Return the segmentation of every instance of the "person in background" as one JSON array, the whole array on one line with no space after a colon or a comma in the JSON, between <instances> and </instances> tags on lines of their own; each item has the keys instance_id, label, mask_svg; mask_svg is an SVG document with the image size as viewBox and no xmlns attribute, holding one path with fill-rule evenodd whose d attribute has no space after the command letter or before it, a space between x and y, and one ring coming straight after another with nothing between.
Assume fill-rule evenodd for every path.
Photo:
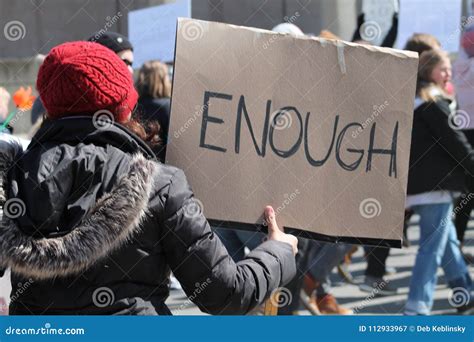
<instances>
[{"instance_id":1,"label":"person in background","mask_svg":"<svg viewBox=\"0 0 474 342\"><path fill-rule=\"evenodd\" d=\"M462 124L462 130L470 144L474 147L474 50L474 24L466 27L461 38L461 49L453 65L453 82L455 86L457 99L459 110L457 113L457 118ZM464 193L455 204L455 224L458 238L462 248L465 238L465 234L474 204L474 199L471 197L474 192L474 174L467 174L468 180L468 191ZM473 254L462 253L467 263L474 264L474 258Z\"/></svg>"},{"instance_id":2,"label":"person in background","mask_svg":"<svg viewBox=\"0 0 474 342\"><path fill-rule=\"evenodd\" d=\"M367 266L364 275L364 281L359 286L359 290L370 293L375 293L380 296L389 296L398 294L398 289L392 285L390 281L385 278L387 271L386 261L389 255L390 248L384 247L365 247L365 255L367 262ZM396 273L396 269L394 269L391 273Z\"/></svg>"},{"instance_id":3,"label":"person in background","mask_svg":"<svg viewBox=\"0 0 474 342\"><path fill-rule=\"evenodd\" d=\"M272 31L278 33L289 34L296 37L301 37L305 36L305 35L301 29L296 25L292 23L286 22L279 24L272 28Z\"/></svg>"},{"instance_id":4,"label":"person in background","mask_svg":"<svg viewBox=\"0 0 474 342\"><path fill-rule=\"evenodd\" d=\"M9 126L3 127L3 125L8 116L9 112L9 104L11 97L10 93L4 88L0 86L0 124L3 128L1 132L11 134L11 129L10 131Z\"/></svg>"},{"instance_id":5,"label":"person in background","mask_svg":"<svg viewBox=\"0 0 474 342\"><path fill-rule=\"evenodd\" d=\"M155 144L158 146L154 152L163 163L165 159L166 145L168 139L168 135L170 111L171 83L169 76L167 65L157 60L146 61L139 70L137 79L135 85L139 95L137 114L140 120L145 124L145 128L150 125L154 125L157 122L160 127L160 132L158 137L160 144Z\"/></svg>"},{"instance_id":6,"label":"person in background","mask_svg":"<svg viewBox=\"0 0 474 342\"><path fill-rule=\"evenodd\" d=\"M451 66L448 54L437 49L423 52L420 56L417 83L407 191L407 206L420 216L420 234L419 247L410 283L409 295L405 308L405 315L426 315L430 313L433 303L433 297L437 279L438 266L442 266L448 286L454 291L453 296L468 294L469 301L456 309L460 313L469 313L473 307L474 299L472 295L472 281L461 253L452 218L453 198L457 193L464 190L466 185L464 170L474 173L474 151L462 132L453 128L448 118L451 114L450 99L444 92L445 85L451 80Z\"/></svg>"},{"instance_id":7,"label":"person in background","mask_svg":"<svg viewBox=\"0 0 474 342\"><path fill-rule=\"evenodd\" d=\"M416 52L420 56L423 52L437 49L441 49L441 44L438 39L434 36L430 34L422 33L415 33L408 39L405 45L404 49L406 50ZM406 248L410 246L410 242L407 234L409 221L413 214L413 211L408 208L405 210L404 225L404 235L403 244ZM450 105L453 106L452 102Z\"/></svg>"},{"instance_id":8,"label":"person in background","mask_svg":"<svg viewBox=\"0 0 474 342\"><path fill-rule=\"evenodd\" d=\"M430 34L422 33L415 33L408 39L405 45L404 50L416 52L420 55L424 52L435 49L441 49L441 44L438 39L434 36Z\"/></svg>"},{"instance_id":9,"label":"person in background","mask_svg":"<svg viewBox=\"0 0 474 342\"><path fill-rule=\"evenodd\" d=\"M349 315L353 313L352 309L345 308L339 305L335 297L331 293L331 286L330 275L333 269L344 260L345 255L352 249L352 245L340 243L332 243L317 241L309 241L306 249L307 257L306 261L307 265L303 266L306 271L303 288L305 293L309 299L301 298L305 301L310 301L306 305L311 312L315 313L326 314Z\"/></svg>"},{"instance_id":10,"label":"person in background","mask_svg":"<svg viewBox=\"0 0 474 342\"><path fill-rule=\"evenodd\" d=\"M64 43L52 49L39 70L37 88L47 113L47 118L25 152L20 148L0 141L0 202L2 209L2 233L0 237L0 266L11 269L12 292L19 295L10 305L10 313L16 315L45 314L107 314L162 315L171 314L165 303L169 293L168 286L170 268L182 284L185 292L202 311L213 314L244 314L263 302L275 289L288 283L296 273L297 238L278 229L273 208L267 206L264 213L268 226L268 239L237 264L233 261L201 212L196 213L194 196L182 170L157 162L153 153L141 137L130 132L132 112L136 105L138 96L126 65L110 50L96 43L79 41ZM93 114L100 110L113 112L114 119L104 131ZM22 201L26 210L13 218L8 216L9 200L13 198ZM21 291L21 284L30 283L27 291ZM103 303L104 294L111 299ZM102 82L90 82L96 78Z\"/></svg>"},{"instance_id":11,"label":"person in background","mask_svg":"<svg viewBox=\"0 0 474 342\"><path fill-rule=\"evenodd\" d=\"M387 47L392 48L396 40L398 32L398 13L394 12L392 19L392 24L390 28L380 46L383 47ZM367 42L364 38L364 32L360 32L364 29L365 18L365 14L361 13L357 19L357 29L355 30L352 38L352 42L363 44L371 44L371 42Z\"/></svg>"},{"instance_id":12,"label":"person in background","mask_svg":"<svg viewBox=\"0 0 474 342\"><path fill-rule=\"evenodd\" d=\"M241 261L245 256L247 251L251 251L259 245L266 236L262 232L241 230L228 227L213 226L212 228L219 237L235 262ZM285 34L289 34L295 36L304 36L303 31L297 26L294 24L285 22L277 25L272 29L273 32Z\"/></svg>"},{"instance_id":13,"label":"person in background","mask_svg":"<svg viewBox=\"0 0 474 342\"><path fill-rule=\"evenodd\" d=\"M8 91L4 88L0 86L0 124L3 124L8 115L8 109L9 103L11 96ZM8 307L6 299L4 297L0 297L0 316L8 315ZM8 129L4 129L0 134L0 140L8 139L11 133ZM3 277L5 270L0 268L0 277Z\"/></svg>"},{"instance_id":14,"label":"person in background","mask_svg":"<svg viewBox=\"0 0 474 342\"><path fill-rule=\"evenodd\" d=\"M133 70L132 66L134 61L133 46L127 37L118 33L114 32L102 32L98 31L90 37L89 37L88 41L95 42L104 46L108 48L118 55L118 56L126 65L131 74L133 74Z\"/></svg>"},{"instance_id":15,"label":"person in background","mask_svg":"<svg viewBox=\"0 0 474 342\"><path fill-rule=\"evenodd\" d=\"M376 289L378 295L392 295L397 293L397 289L391 286L388 280L384 278L387 270L386 261L389 255L390 249L382 247L364 247L367 262L367 266L365 273L364 281L359 286L360 290L371 293ZM384 38L380 46L385 47L393 47L397 37L398 31L398 13L394 12L392 19L392 25ZM352 39L353 42L364 44L372 44L372 43L364 40L364 34L365 14L361 13L357 19L357 28L354 32ZM345 258L350 260L350 256ZM343 273L341 269L339 273Z\"/></svg>"},{"instance_id":16,"label":"person in background","mask_svg":"<svg viewBox=\"0 0 474 342\"><path fill-rule=\"evenodd\" d=\"M420 55L426 51L437 49L442 49L441 43L439 41L435 36L429 34L423 33L414 33L407 42L404 48L406 50L416 52ZM444 86L443 90L446 94L450 96L454 96L454 86L452 82L448 80ZM451 103L451 108L456 108L455 103L453 100Z\"/></svg>"}]
</instances>

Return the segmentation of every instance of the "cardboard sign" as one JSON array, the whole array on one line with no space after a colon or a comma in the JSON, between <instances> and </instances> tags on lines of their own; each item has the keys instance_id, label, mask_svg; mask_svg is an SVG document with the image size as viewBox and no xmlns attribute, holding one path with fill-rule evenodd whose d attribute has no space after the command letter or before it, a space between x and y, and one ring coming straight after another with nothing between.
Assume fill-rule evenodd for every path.
<instances>
[{"instance_id":1,"label":"cardboard sign","mask_svg":"<svg viewBox=\"0 0 474 342\"><path fill-rule=\"evenodd\" d=\"M397 47L403 49L408 39L415 33L428 33L434 35L441 43L443 50L450 52L458 52L459 48L460 37L462 30L460 27L461 22L462 4L462 0L400 0L400 11L397 43Z\"/></svg>"},{"instance_id":2,"label":"cardboard sign","mask_svg":"<svg viewBox=\"0 0 474 342\"><path fill-rule=\"evenodd\" d=\"M255 229L262 223L264 205L273 205L279 225L305 232L313 238L378 244L382 238L387 245L400 246L403 225L417 64L417 57L414 53L337 41L321 40L317 38L300 38L258 29L181 18L178 23L172 103L167 162L183 169L207 218L230 227L248 227Z\"/></svg>"},{"instance_id":3,"label":"cardboard sign","mask_svg":"<svg viewBox=\"0 0 474 342\"><path fill-rule=\"evenodd\" d=\"M129 12L128 17L128 26L129 38L134 47L134 68L140 68L143 63L149 60L159 60L163 62L171 62L174 58L174 50L176 30L176 21L178 17L191 17L191 0L180 0L172 3L141 9Z\"/></svg>"}]
</instances>

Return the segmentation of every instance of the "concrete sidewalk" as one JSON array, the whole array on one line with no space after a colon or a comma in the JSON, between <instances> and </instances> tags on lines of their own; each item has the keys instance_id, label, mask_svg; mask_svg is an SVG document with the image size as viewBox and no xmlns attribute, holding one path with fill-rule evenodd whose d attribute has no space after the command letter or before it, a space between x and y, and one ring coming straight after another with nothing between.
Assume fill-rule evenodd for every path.
<instances>
[{"instance_id":1,"label":"concrete sidewalk","mask_svg":"<svg viewBox=\"0 0 474 342\"><path fill-rule=\"evenodd\" d=\"M386 277L399 289L399 295L383 297L374 297L369 293L360 291L357 285L344 283L335 270L331 276L333 287L333 293L341 304L350 308L356 309L357 314L372 315L402 314L407 295L410 277L418 246L419 229L416 223L418 218L414 216L408 232L412 247L403 249L392 249L386 265L396 268L397 273ZM188 300L183 291L173 290L167 302L168 306L175 315L202 315L198 308ZM436 290L433 314L455 314L456 310L448 302L450 291L446 286L441 268L439 270L439 278ZM349 268L357 283L362 282L366 264L363 252L363 248L359 247L358 251L353 256L353 261ZM470 228L466 233L466 250L474 255L474 221L470 221ZM0 297L8 297L11 289L8 272L0 281ZM298 313L306 316L310 313L302 308ZM474 267L469 265L469 271L474 279Z\"/></svg>"},{"instance_id":2,"label":"concrete sidewalk","mask_svg":"<svg viewBox=\"0 0 474 342\"><path fill-rule=\"evenodd\" d=\"M393 296L375 297L369 293L360 290L357 284L346 284L334 269L331 276L333 292L339 303L346 307L354 309L360 315L399 315L403 312L408 293L412 267L413 267L418 247L419 229L417 222L419 218L415 215L412 219L408 234L412 247L400 249L391 249L387 262L387 266L396 268L396 273L385 278L398 288L399 293ZM432 314L456 314L456 309L449 304L450 289L446 287L443 272L439 268L438 273L439 277ZM188 301L183 292L176 290L172 291L167 303L174 315L202 315L198 308ZM348 267L356 283L361 283L364 279L364 272L367 264L365 260L363 247L359 247L358 251L353 255L352 264ZM466 251L474 254L474 221L471 220L466 236ZM310 315L302 306L297 314L304 315ZM469 271L474 279L474 267L469 265Z\"/></svg>"}]
</instances>

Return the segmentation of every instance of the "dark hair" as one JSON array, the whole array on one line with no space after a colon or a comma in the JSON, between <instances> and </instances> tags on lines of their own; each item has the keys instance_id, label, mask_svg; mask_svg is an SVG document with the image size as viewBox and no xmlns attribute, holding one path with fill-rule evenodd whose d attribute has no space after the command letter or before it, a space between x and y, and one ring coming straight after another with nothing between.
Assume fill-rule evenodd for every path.
<instances>
[{"instance_id":1,"label":"dark hair","mask_svg":"<svg viewBox=\"0 0 474 342\"><path fill-rule=\"evenodd\" d=\"M160 124L156 121L142 121L138 113L133 113L132 118L128 121L121 124L126 128L136 135L145 142L158 157L164 147L165 143L160 137L161 129Z\"/></svg>"}]
</instances>

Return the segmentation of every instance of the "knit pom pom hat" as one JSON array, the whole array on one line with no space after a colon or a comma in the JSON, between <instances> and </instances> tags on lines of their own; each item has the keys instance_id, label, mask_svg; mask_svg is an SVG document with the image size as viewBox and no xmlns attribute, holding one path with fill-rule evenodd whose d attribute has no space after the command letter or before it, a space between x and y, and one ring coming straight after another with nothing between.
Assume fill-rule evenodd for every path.
<instances>
[{"instance_id":1,"label":"knit pom pom hat","mask_svg":"<svg viewBox=\"0 0 474 342\"><path fill-rule=\"evenodd\" d=\"M39 71L37 81L37 87L43 104L46 109L49 118L53 119L80 114L93 116L97 111L109 111L117 122L123 122L127 121L138 100L138 95L134 87L132 77L125 63L111 50L97 43L80 41L61 44L52 49L45 59Z\"/></svg>"}]
</instances>

